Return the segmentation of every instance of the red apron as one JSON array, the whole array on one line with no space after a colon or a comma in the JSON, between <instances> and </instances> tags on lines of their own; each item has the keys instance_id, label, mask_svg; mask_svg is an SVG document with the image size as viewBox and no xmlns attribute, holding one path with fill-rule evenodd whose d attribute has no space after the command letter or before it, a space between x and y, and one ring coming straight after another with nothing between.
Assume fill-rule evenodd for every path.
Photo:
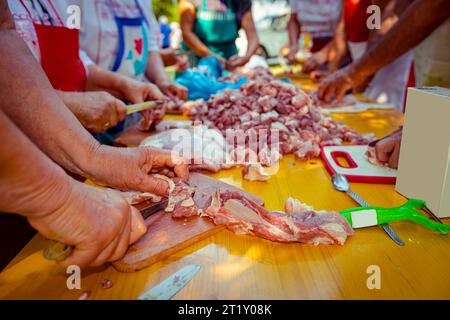
<instances>
[{"instance_id":1,"label":"red apron","mask_svg":"<svg viewBox=\"0 0 450 320\"><path fill-rule=\"evenodd\" d=\"M62 22L52 5L52 8L59 20L61 26L57 26L38 24L34 23L33 17L27 8L21 0L21 2L31 19L35 28L40 50L41 64L54 89L65 91L84 91L86 83L86 70L79 56L79 29L71 29L64 27Z\"/></svg>"}]
</instances>

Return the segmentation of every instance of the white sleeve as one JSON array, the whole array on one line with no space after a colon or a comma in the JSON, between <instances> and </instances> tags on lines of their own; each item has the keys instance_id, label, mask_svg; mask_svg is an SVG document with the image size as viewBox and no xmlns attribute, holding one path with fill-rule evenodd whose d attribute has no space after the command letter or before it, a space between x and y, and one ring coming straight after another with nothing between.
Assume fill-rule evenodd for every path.
<instances>
[{"instance_id":1,"label":"white sleeve","mask_svg":"<svg viewBox=\"0 0 450 320\"><path fill-rule=\"evenodd\" d=\"M299 2L298 0L289 0L289 4L291 9L291 13L295 13L299 11L300 7Z\"/></svg>"},{"instance_id":2,"label":"white sleeve","mask_svg":"<svg viewBox=\"0 0 450 320\"><path fill-rule=\"evenodd\" d=\"M87 54L84 50L80 49L79 52L79 56L85 67L86 68L90 65L94 64L94 63Z\"/></svg>"},{"instance_id":3,"label":"white sleeve","mask_svg":"<svg viewBox=\"0 0 450 320\"><path fill-rule=\"evenodd\" d=\"M149 51L159 51L158 36L160 31L159 30L159 26L154 15L152 3L153 2L148 0L144 1L140 1L141 8L143 8L144 12L145 15L149 24L149 32L148 37L149 47Z\"/></svg>"}]
</instances>

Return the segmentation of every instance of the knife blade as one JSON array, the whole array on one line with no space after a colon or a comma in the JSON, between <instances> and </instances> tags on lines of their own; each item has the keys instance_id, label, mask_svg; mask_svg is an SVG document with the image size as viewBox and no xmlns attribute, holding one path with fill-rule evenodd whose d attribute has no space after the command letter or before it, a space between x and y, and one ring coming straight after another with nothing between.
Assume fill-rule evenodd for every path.
<instances>
[{"instance_id":1,"label":"knife blade","mask_svg":"<svg viewBox=\"0 0 450 320\"><path fill-rule=\"evenodd\" d=\"M404 246L404 243L391 227L386 223L382 223L384 224L381 224L382 229L384 230L395 243L401 246ZM369 205L369 204L357 194L349 190L347 191L346 191L349 196L359 204L364 207L370 206Z\"/></svg>"},{"instance_id":2,"label":"knife blade","mask_svg":"<svg viewBox=\"0 0 450 320\"><path fill-rule=\"evenodd\" d=\"M197 264L193 264L184 267L171 275L161 282L138 297L137 300L169 300L177 293L186 286L186 284L190 282L199 271L201 268L201 266Z\"/></svg>"},{"instance_id":3,"label":"knife blade","mask_svg":"<svg viewBox=\"0 0 450 320\"><path fill-rule=\"evenodd\" d=\"M46 259L52 261L61 261L67 258L71 253L73 249L73 246L69 245L53 240L49 240L50 242L49 246L44 250L43 254ZM155 205L145 208L140 211L142 216L144 220L150 216L160 211L164 210L167 207L168 201L167 199Z\"/></svg>"},{"instance_id":4,"label":"knife blade","mask_svg":"<svg viewBox=\"0 0 450 320\"><path fill-rule=\"evenodd\" d=\"M168 203L168 199L164 200L159 203L149 207L145 208L140 211L142 216L144 220L150 216L158 212L163 210L167 207Z\"/></svg>"}]
</instances>

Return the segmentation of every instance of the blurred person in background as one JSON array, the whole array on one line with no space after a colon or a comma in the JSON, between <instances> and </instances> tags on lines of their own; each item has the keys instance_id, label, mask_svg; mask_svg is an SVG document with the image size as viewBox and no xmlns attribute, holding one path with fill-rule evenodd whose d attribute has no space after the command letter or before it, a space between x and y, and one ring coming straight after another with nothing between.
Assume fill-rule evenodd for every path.
<instances>
[{"instance_id":1,"label":"blurred person in background","mask_svg":"<svg viewBox=\"0 0 450 320\"><path fill-rule=\"evenodd\" d=\"M101 0L97 1L77 0L60 0L57 4L63 13L69 5L79 5L83 16L80 32L80 46L94 63L105 69L125 75L135 80L152 83L156 85L152 94L163 94L171 98L176 97L183 100L187 99L187 89L170 81L164 69L164 65L160 55L157 37L159 30L158 24L154 15L152 1L136 0ZM131 101L135 103L144 101Z\"/></svg>"},{"instance_id":2,"label":"blurred person in background","mask_svg":"<svg viewBox=\"0 0 450 320\"><path fill-rule=\"evenodd\" d=\"M418 86L440 86L450 88L450 7L447 0L414 0L403 13L396 24L358 59L348 66L324 78L318 89L319 98L329 102L332 98L340 99L349 90L357 87L363 84L381 69L410 50L416 48L416 66L415 70ZM395 168L397 167L402 135L400 131L379 140L375 143L376 156L379 161Z\"/></svg>"},{"instance_id":3,"label":"blurred person in background","mask_svg":"<svg viewBox=\"0 0 450 320\"><path fill-rule=\"evenodd\" d=\"M301 33L305 32L311 35L313 44L311 50L313 53L318 51L327 46L334 37L341 14L342 0L289 0L291 11L290 18L288 24L289 48L288 61L292 64L297 63L296 59L296 55L299 49L299 38Z\"/></svg>"},{"instance_id":4,"label":"blurred person in background","mask_svg":"<svg viewBox=\"0 0 450 320\"><path fill-rule=\"evenodd\" d=\"M231 70L246 64L258 49L258 38L252 15L251 8L252 4L250 0L214 0L210 1L202 0L179 0L180 22L183 38L183 45L187 48L194 51L198 57L203 57L215 55L226 68ZM238 56L238 51L235 43L238 36L238 32L241 27L244 29L248 42L247 51L244 56Z\"/></svg>"},{"instance_id":5,"label":"blurred person in background","mask_svg":"<svg viewBox=\"0 0 450 320\"><path fill-rule=\"evenodd\" d=\"M163 96L154 85L142 83L126 76L106 70L96 65L78 45L79 30L67 28L65 22L66 7L58 7L59 2L48 0L8 0L8 6L15 23L16 30L45 71L47 76L60 97L86 129L93 133L100 133L112 127L125 118L126 112L126 106L121 100L133 102L145 99L159 99Z\"/></svg>"},{"instance_id":6,"label":"blurred person in background","mask_svg":"<svg viewBox=\"0 0 450 320\"><path fill-rule=\"evenodd\" d=\"M323 65L327 65L327 72L312 72L312 79L319 80L330 72L335 72L340 66L345 55L348 50L353 61L359 59L366 50L378 42L397 22L400 16L409 5L410 0L343 0L344 7L335 37L330 45L313 55L304 65L303 72L310 72L319 68ZM408 51L394 61L377 72L375 76L369 79L355 91L361 91L368 98L379 103L388 103L394 105L399 111L403 110L405 96L411 69L413 57L412 51ZM370 16L367 9L374 4L379 7L381 12L380 29L369 29L367 22Z\"/></svg>"}]
</instances>

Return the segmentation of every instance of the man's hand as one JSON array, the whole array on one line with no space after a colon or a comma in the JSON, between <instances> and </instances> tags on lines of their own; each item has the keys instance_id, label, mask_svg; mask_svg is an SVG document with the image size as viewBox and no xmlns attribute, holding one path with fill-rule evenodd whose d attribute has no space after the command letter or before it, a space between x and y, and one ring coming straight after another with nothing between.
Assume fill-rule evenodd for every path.
<instances>
[{"instance_id":1,"label":"man's hand","mask_svg":"<svg viewBox=\"0 0 450 320\"><path fill-rule=\"evenodd\" d=\"M388 164L389 167L396 169L398 168L398 164L400 152L402 133L402 131L398 131L389 136L386 137L377 142L375 146L375 149L377 160L384 164Z\"/></svg>"},{"instance_id":2,"label":"man's hand","mask_svg":"<svg viewBox=\"0 0 450 320\"><path fill-rule=\"evenodd\" d=\"M244 57L236 55L230 57L228 61L226 62L226 66L228 70L233 70L237 68L245 65L250 59L250 58L246 56Z\"/></svg>"},{"instance_id":3,"label":"man's hand","mask_svg":"<svg viewBox=\"0 0 450 320\"><path fill-rule=\"evenodd\" d=\"M125 118L126 114L126 108L125 104L108 93L104 92L85 92L81 93L71 92L59 92L59 93L67 107L68 107L86 129L94 133L98 133L106 130L111 127L114 127L117 123Z\"/></svg>"},{"instance_id":4,"label":"man's hand","mask_svg":"<svg viewBox=\"0 0 450 320\"><path fill-rule=\"evenodd\" d=\"M360 85L365 82L366 77L359 73L354 70L350 65L329 75L323 79L319 85L318 90L318 98L326 102L330 102L334 98L340 101L347 91L356 87Z\"/></svg>"},{"instance_id":5,"label":"man's hand","mask_svg":"<svg viewBox=\"0 0 450 320\"><path fill-rule=\"evenodd\" d=\"M170 98L174 98L175 97L181 100L187 100L188 94L188 90L183 86L174 83L169 81L165 81L158 85L161 90L164 94Z\"/></svg>"},{"instance_id":6,"label":"man's hand","mask_svg":"<svg viewBox=\"0 0 450 320\"><path fill-rule=\"evenodd\" d=\"M187 55L185 54L181 55L176 55L176 60L175 67L176 71L181 72L183 72L189 68L189 59Z\"/></svg>"},{"instance_id":7,"label":"man's hand","mask_svg":"<svg viewBox=\"0 0 450 320\"><path fill-rule=\"evenodd\" d=\"M319 51L319 52L314 53L311 57L306 60L302 67L302 72L305 73L309 73L315 70L326 63L327 59L326 52Z\"/></svg>"},{"instance_id":8,"label":"man's hand","mask_svg":"<svg viewBox=\"0 0 450 320\"><path fill-rule=\"evenodd\" d=\"M179 72L182 72L189 68L189 60L187 55L185 54L176 54L176 50L175 50L171 48L166 48L168 49L162 49L159 51L162 59L165 66L170 66L174 65L176 70Z\"/></svg>"},{"instance_id":9,"label":"man's hand","mask_svg":"<svg viewBox=\"0 0 450 320\"><path fill-rule=\"evenodd\" d=\"M289 52L287 56L288 63L292 65L298 64L298 62L296 56L299 49L298 46L294 46L289 48Z\"/></svg>"},{"instance_id":10,"label":"man's hand","mask_svg":"<svg viewBox=\"0 0 450 320\"><path fill-rule=\"evenodd\" d=\"M101 145L93 154L87 165L89 169L87 173L90 179L100 184L107 185L118 189L148 192L163 196L167 196L169 187L165 181L152 177L150 173L157 173L169 169L175 173L175 175L187 181L189 177L188 167L185 160L174 154L168 151L146 147L132 148L117 148Z\"/></svg>"},{"instance_id":11,"label":"man's hand","mask_svg":"<svg viewBox=\"0 0 450 320\"><path fill-rule=\"evenodd\" d=\"M318 83L324 78L330 74L331 73L327 71L315 70L310 73L310 78L314 83Z\"/></svg>"},{"instance_id":12,"label":"man's hand","mask_svg":"<svg viewBox=\"0 0 450 320\"><path fill-rule=\"evenodd\" d=\"M71 255L60 263L64 266L72 265L85 266L99 266L107 262L114 261L122 258L130 244L138 240L147 231L142 217L138 210L128 204L124 198L117 192L112 190L103 190L76 182L72 180L70 190L64 194L68 195L57 209L34 216L28 218L30 224L46 237L75 247Z\"/></svg>"}]
</instances>

